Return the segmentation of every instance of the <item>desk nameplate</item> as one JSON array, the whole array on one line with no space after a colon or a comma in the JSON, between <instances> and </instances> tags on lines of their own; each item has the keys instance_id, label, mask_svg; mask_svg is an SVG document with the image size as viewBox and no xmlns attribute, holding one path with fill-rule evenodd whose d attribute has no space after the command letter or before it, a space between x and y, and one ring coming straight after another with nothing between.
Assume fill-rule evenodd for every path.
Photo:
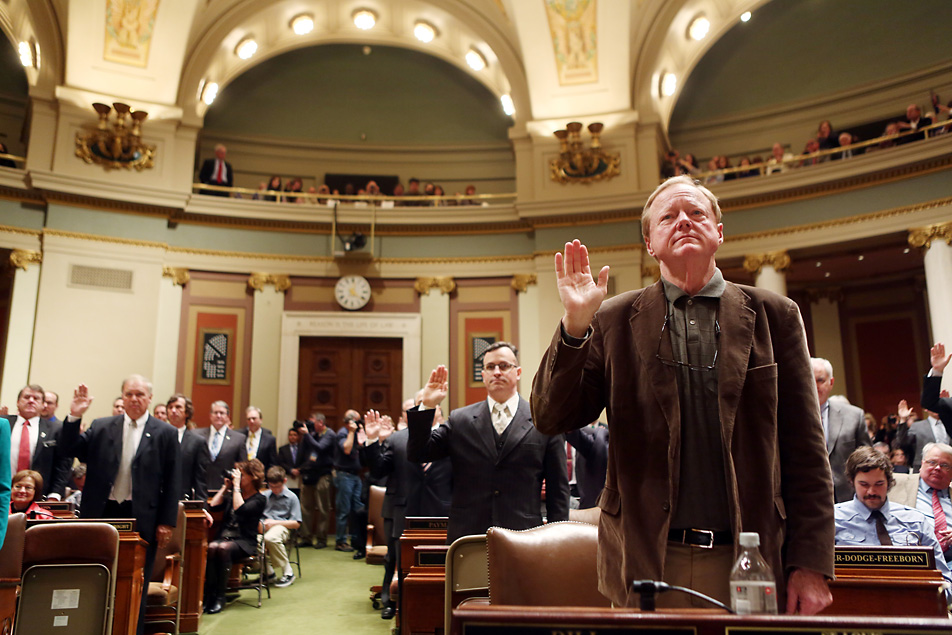
<instances>
[{"instance_id":1,"label":"desk nameplate","mask_svg":"<svg viewBox=\"0 0 952 635\"><path fill-rule=\"evenodd\" d=\"M27 521L27 527L29 527L40 524L67 523L105 523L113 526L120 532L136 532L135 519L104 519L82 518L55 518L51 519L40 519Z\"/></svg>"},{"instance_id":2,"label":"desk nameplate","mask_svg":"<svg viewBox=\"0 0 952 635\"><path fill-rule=\"evenodd\" d=\"M616 635L626 633L636 632L640 635L697 635L697 630L691 627L683 626L664 626L654 625L634 626L621 624L612 626L606 625L564 624L517 624L501 622L497 623L463 624L462 629L462 635Z\"/></svg>"},{"instance_id":3,"label":"desk nameplate","mask_svg":"<svg viewBox=\"0 0 952 635\"><path fill-rule=\"evenodd\" d=\"M835 550L835 567L905 570L935 570L935 558L934 551L927 547L865 547L837 546Z\"/></svg>"},{"instance_id":4,"label":"desk nameplate","mask_svg":"<svg viewBox=\"0 0 952 635\"><path fill-rule=\"evenodd\" d=\"M446 530L448 526L448 518L442 517L408 517L406 520L405 530Z\"/></svg>"}]
</instances>

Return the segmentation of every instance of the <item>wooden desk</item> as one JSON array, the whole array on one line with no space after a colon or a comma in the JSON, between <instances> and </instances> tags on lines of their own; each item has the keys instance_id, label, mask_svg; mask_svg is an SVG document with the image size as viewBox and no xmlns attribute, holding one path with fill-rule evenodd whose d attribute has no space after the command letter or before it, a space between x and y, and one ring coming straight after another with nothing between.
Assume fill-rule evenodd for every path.
<instances>
[{"instance_id":1,"label":"wooden desk","mask_svg":"<svg viewBox=\"0 0 952 635\"><path fill-rule=\"evenodd\" d=\"M400 598L400 635L434 634L443 632L445 585L445 559L448 546L444 544L437 545L418 545L414 548L407 575L403 580L403 588Z\"/></svg>"},{"instance_id":2,"label":"wooden desk","mask_svg":"<svg viewBox=\"0 0 952 635\"><path fill-rule=\"evenodd\" d=\"M495 606L467 603L453 611L451 632L455 635L616 635L620 633L643 632L653 635L728 635L737 633L784 635L795 633L799 635L827 635L831 633L875 633L879 635L901 635L941 633L948 634L952 628L950 619L841 616L738 616L714 611L689 609L675 612L642 612L632 609L573 608L510 606Z\"/></svg>"},{"instance_id":3,"label":"wooden desk","mask_svg":"<svg viewBox=\"0 0 952 635\"><path fill-rule=\"evenodd\" d=\"M407 519L407 527L399 540L400 568L397 572L400 591L397 598L398 606L398 617L401 633L406 634L413 632L414 624L431 624L436 614L431 615L434 608L430 603L435 602L440 615L443 615L443 581L446 573L441 562L437 570L419 568L417 550L421 547L431 547L441 550L445 558L447 518L416 518L412 517ZM409 588L405 585L413 567L417 566ZM434 633L430 626L424 626L421 632ZM439 598L434 594L439 586ZM437 626L443 625L441 617Z\"/></svg>"},{"instance_id":4,"label":"wooden desk","mask_svg":"<svg viewBox=\"0 0 952 635\"><path fill-rule=\"evenodd\" d=\"M183 579L180 600L181 604L180 633L198 633L200 620L203 610L204 575L206 567L207 541L204 507L204 501L185 501L186 522L183 553Z\"/></svg>"}]
</instances>

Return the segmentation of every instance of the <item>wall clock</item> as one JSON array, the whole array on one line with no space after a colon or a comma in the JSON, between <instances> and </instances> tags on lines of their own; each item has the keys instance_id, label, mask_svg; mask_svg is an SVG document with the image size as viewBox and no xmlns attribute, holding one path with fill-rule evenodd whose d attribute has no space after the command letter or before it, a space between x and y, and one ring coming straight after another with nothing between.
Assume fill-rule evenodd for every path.
<instances>
[{"instance_id":1,"label":"wall clock","mask_svg":"<svg viewBox=\"0 0 952 635\"><path fill-rule=\"evenodd\" d=\"M334 292L335 298L340 306L345 309L353 311L358 310L366 306L371 297L371 286L367 279L362 276L356 275L348 275L340 278L336 284Z\"/></svg>"}]
</instances>

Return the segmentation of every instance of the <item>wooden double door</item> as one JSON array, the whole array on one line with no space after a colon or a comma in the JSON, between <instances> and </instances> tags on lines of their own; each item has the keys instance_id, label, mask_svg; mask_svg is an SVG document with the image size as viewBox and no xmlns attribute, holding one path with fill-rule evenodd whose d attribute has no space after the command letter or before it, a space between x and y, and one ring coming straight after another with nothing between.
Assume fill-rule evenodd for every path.
<instances>
[{"instance_id":1,"label":"wooden double door","mask_svg":"<svg viewBox=\"0 0 952 635\"><path fill-rule=\"evenodd\" d=\"M298 386L297 415L299 420L305 419L313 412L322 412L326 417L328 425L336 429L340 426L344 413L349 409L355 409L363 415L370 408L389 415L396 421L401 413L402 401L402 338L320 337L305 337L300 339Z\"/></svg>"}]
</instances>

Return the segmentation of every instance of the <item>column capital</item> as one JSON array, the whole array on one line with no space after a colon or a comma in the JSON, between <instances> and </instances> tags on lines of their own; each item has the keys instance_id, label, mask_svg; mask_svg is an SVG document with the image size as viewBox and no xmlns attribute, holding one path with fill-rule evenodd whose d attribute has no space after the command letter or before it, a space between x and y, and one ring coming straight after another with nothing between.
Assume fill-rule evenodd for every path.
<instances>
[{"instance_id":1,"label":"column capital","mask_svg":"<svg viewBox=\"0 0 952 635\"><path fill-rule=\"evenodd\" d=\"M162 273L163 277L171 278L174 284L183 287L190 281L190 274L189 269L166 266L164 266Z\"/></svg>"},{"instance_id":2,"label":"column capital","mask_svg":"<svg viewBox=\"0 0 952 635\"><path fill-rule=\"evenodd\" d=\"M263 291L265 285L270 284L274 286L277 292L285 292L292 286L289 275L285 274L271 274L260 272L252 272L249 276L246 286L255 291Z\"/></svg>"},{"instance_id":3,"label":"column capital","mask_svg":"<svg viewBox=\"0 0 952 635\"><path fill-rule=\"evenodd\" d=\"M511 287L518 292L523 293L527 291L529 285L536 285L538 282L537 274L515 274L511 281Z\"/></svg>"},{"instance_id":4,"label":"column capital","mask_svg":"<svg viewBox=\"0 0 952 635\"><path fill-rule=\"evenodd\" d=\"M26 271L28 268L29 264L42 264L42 255L39 251L20 249L15 249L11 251L9 258L10 263L16 268Z\"/></svg>"},{"instance_id":5,"label":"column capital","mask_svg":"<svg viewBox=\"0 0 952 635\"><path fill-rule=\"evenodd\" d=\"M934 240L942 240L947 244L952 246L952 222L947 222L909 229L907 241L911 247L929 249Z\"/></svg>"},{"instance_id":6,"label":"column capital","mask_svg":"<svg viewBox=\"0 0 952 635\"><path fill-rule=\"evenodd\" d=\"M447 295L453 292L456 288L455 279L449 275L442 277L418 277L414 283L414 289L421 295L429 295L430 289L435 288L439 289L442 295Z\"/></svg>"},{"instance_id":7,"label":"column capital","mask_svg":"<svg viewBox=\"0 0 952 635\"><path fill-rule=\"evenodd\" d=\"M844 294L841 287L831 286L832 287L812 288L807 288L806 293L809 300L813 305L821 299L826 299L832 303L841 303L844 299Z\"/></svg>"},{"instance_id":8,"label":"column capital","mask_svg":"<svg viewBox=\"0 0 952 635\"><path fill-rule=\"evenodd\" d=\"M790 257L786 250L766 253L745 255L743 266L744 270L755 275L760 273L761 269L766 265L770 266L779 273L781 273L788 269L792 262Z\"/></svg>"}]
</instances>

